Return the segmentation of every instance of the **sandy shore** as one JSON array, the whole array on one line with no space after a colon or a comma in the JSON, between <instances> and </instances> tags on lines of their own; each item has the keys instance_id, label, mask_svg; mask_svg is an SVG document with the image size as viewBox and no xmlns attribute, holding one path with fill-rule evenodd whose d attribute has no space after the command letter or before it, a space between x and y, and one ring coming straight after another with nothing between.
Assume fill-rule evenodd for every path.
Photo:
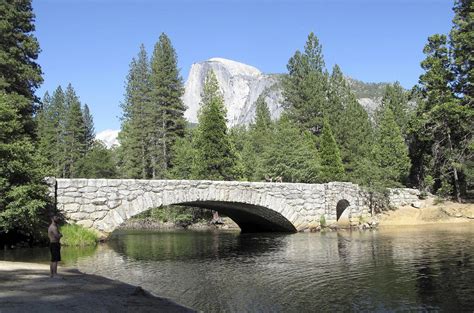
<instances>
[{"instance_id":1,"label":"sandy shore","mask_svg":"<svg viewBox=\"0 0 474 313\"><path fill-rule=\"evenodd\" d=\"M458 203L447 201L440 203L436 203L434 199L428 199L420 202L421 208L416 208L409 206L400 207L395 210L385 212L379 216L380 221L379 226L386 226L425 225L434 224L447 224L468 223L472 223L474 228L474 203Z\"/></svg>"},{"instance_id":2,"label":"sandy shore","mask_svg":"<svg viewBox=\"0 0 474 313\"><path fill-rule=\"evenodd\" d=\"M95 275L89 275L70 268L59 268L58 272L62 278L49 278L49 265L30 263L10 262L0 261L0 313L15 312L132 312L136 313L143 312L197 312L188 308L179 305L167 299L154 296L141 288Z\"/></svg>"}]
</instances>

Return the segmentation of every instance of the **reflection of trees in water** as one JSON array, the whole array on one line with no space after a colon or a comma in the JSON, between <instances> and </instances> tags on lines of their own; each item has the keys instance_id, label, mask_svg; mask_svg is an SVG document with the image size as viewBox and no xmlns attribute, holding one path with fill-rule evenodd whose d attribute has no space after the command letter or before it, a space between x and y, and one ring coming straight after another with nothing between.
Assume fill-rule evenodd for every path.
<instances>
[{"instance_id":1,"label":"reflection of trees in water","mask_svg":"<svg viewBox=\"0 0 474 313\"><path fill-rule=\"evenodd\" d=\"M287 234L240 234L236 232L202 231L174 231L172 232L129 232L124 235L117 235L121 238L113 238L109 241L108 245L118 253L139 260L162 260L185 259L227 258L232 257L253 254L260 254L279 250L283 248L285 243L285 237L291 235Z\"/></svg>"}]
</instances>

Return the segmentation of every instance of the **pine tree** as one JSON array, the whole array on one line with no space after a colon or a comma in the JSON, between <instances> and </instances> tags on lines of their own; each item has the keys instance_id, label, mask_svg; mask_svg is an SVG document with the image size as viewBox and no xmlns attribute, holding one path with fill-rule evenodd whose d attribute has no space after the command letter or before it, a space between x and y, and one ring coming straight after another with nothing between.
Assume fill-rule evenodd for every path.
<instances>
[{"instance_id":1,"label":"pine tree","mask_svg":"<svg viewBox=\"0 0 474 313\"><path fill-rule=\"evenodd\" d=\"M373 152L376 165L383 170L385 179L386 186L397 186L404 182L408 174L408 171L410 167L410 160L408 156L408 150L399 127L396 122L394 115L389 106L386 106L381 113L380 120L375 133L375 143Z\"/></svg>"},{"instance_id":2,"label":"pine tree","mask_svg":"<svg viewBox=\"0 0 474 313\"><path fill-rule=\"evenodd\" d=\"M149 135L156 126L152 123L149 115L150 107L150 72L147 55L144 47L142 44L137 58L132 60L127 78L125 99L121 106L123 111L121 132L119 134L119 140L121 144L118 152L119 156L120 171L124 177L131 178L140 178L145 179L151 177L149 153L148 152L148 141Z\"/></svg>"},{"instance_id":3,"label":"pine tree","mask_svg":"<svg viewBox=\"0 0 474 313\"><path fill-rule=\"evenodd\" d=\"M340 155L339 149L332 133L331 127L330 126L329 121L326 117L324 120L319 153L320 154L322 178L324 182L337 181L344 179L344 169Z\"/></svg>"},{"instance_id":4,"label":"pine tree","mask_svg":"<svg viewBox=\"0 0 474 313\"><path fill-rule=\"evenodd\" d=\"M184 116L185 107L181 99L184 92L183 84L177 65L177 56L169 38L163 32L155 46L151 62L151 94L150 92L151 102L150 110L148 113L155 127L149 134L149 150L151 161L152 178L165 177L170 164L171 157L170 152L175 140L184 136L186 123Z\"/></svg>"},{"instance_id":5,"label":"pine tree","mask_svg":"<svg viewBox=\"0 0 474 313\"><path fill-rule=\"evenodd\" d=\"M50 139L42 137L39 139L46 139L48 143L46 149L42 154L52 165L54 170L54 176L59 177L66 177L65 170L67 159L67 154L68 148L66 143L64 140L66 132L66 104L65 95L60 85L54 92L51 100L51 104L47 114L49 117L49 123L48 128L52 129L54 133L54 137L50 137Z\"/></svg>"},{"instance_id":6,"label":"pine tree","mask_svg":"<svg viewBox=\"0 0 474 313\"><path fill-rule=\"evenodd\" d=\"M69 84L65 93L65 106L66 110L65 115L65 131L63 140L65 149L65 156L64 177L72 178L77 177L78 173L77 166L77 162L86 154L86 127L85 125L80 101L71 84Z\"/></svg>"},{"instance_id":7,"label":"pine tree","mask_svg":"<svg viewBox=\"0 0 474 313\"><path fill-rule=\"evenodd\" d=\"M100 141L95 141L89 149L83 158L82 158L77 162L76 167L77 177L90 178L114 178L117 176L117 172L112 150L107 149Z\"/></svg>"},{"instance_id":8,"label":"pine tree","mask_svg":"<svg viewBox=\"0 0 474 313\"><path fill-rule=\"evenodd\" d=\"M379 108L378 114L376 111L376 117L380 117L379 116L385 107L389 107L395 116L396 122L402 133L405 137L407 130L407 125L410 118L410 110L408 106L408 98L407 93L401 86L398 81L392 85L390 84L386 85L382 99L382 104Z\"/></svg>"},{"instance_id":9,"label":"pine tree","mask_svg":"<svg viewBox=\"0 0 474 313\"><path fill-rule=\"evenodd\" d=\"M226 123L226 111L223 97L219 89L217 79L212 71L208 71L201 99L200 109L198 115L198 126L194 143L196 153L196 157L193 166L193 176L197 179L228 180L232 180L236 178L236 156L229 138Z\"/></svg>"},{"instance_id":10,"label":"pine tree","mask_svg":"<svg viewBox=\"0 0 474 313\"><path fill-rule=\"evenodd\" d=\"M90 112L89 108L87 104L85 104L83 108L82 112L85 128L85 132L84 136L85 142L85 150L88 151L94 146L95 136L95 132L93 118Z\"/></svg>"},{"instance_id":11,"label":"pine tree","mask_svg":"<svg viewBox=\"0 0 474 313\"><path fill-rule=\"evenodd\" d=\"M359 104L354 95L351 95L346 107L343 111L340 117L338 139L337 137L337 142L340 149L342 161L347 175L352 181L355 177L355 172L362 159L369 157L372 149L373 141L373 133L372 124L366 110Z\"/></svg>"},{"instance_id":12,"label":"pine tree","mask_svg":"<svg viewBox=\"0 0 474 313\"><path fill-rule=\"evenodd\" d=\"M468 160L473 156L469 148L472 140L472 136L474 109L463 104L465 99L457 99L451 87L455 78L455 73L451 72L449 53L446 36L442 35L434 35L428 38L428 43L423 50L427 57L422 63L422 67L426 72L420 76L421 93L424 99L418 107L418 119L413 128L418 140L422 142L430 156L431 161L429 174L436 180L434 188L443 194L453 194L457 201L461 201L462 190L465 167Z\"/></svg>"},{"instance_id":13,"label":"pine tree","mask_svg":"<svg viewBox=\"0 0 474 313\"><path fill-rule=\"evenodd\" d=\"M455 13L453 20L453 26L450 35L450 42L452 49L453 62L452 67L455 76L455 80L453 83L456 92L462 100L461 103L470 107L474 107L474 71L473 67L474 61L474 57L473 53L474 49L474 3L470 0L456 0L453 9Z\"/></svg>"},{"instance_id":14,"label":"pine tree","mask_svg":"<svg viewBox=\"0 0 474 313\"><path fill-rule=\"evenodd\" d=\"M55 159L56 155L55 156L56 129L54 126L54 117L52 113L51 104L52 99L48 92L46 92L42 100L42 104L36 116L37 124L37 130L38 146L39 152L45 159L49 161L47 165L51 166L48 170L49 175L55 176L54 167L52 161Z\"/></svg>"},{"instance_id":15,"label":"pine tree","mask_svg":"<svg viewBox=\"0 0 474 313\"><path fill-rule=\"evenodd\" d=\"M268 106L265 100L266 93L264 92L258 97L255 105L256 111L255 121L250 127L247 138L239 151L242 151L242 157L247 178L253 181L260 181L264 179L266 174L264 163L264 151L271 144L273 129L273 124Z\"/></svg>"},{"instance_id":16,"label":"pine tree","mask_svg":"<svg viewBox=\"0 0 474 313\"><path fill-rule=\"evenodd\" d=\"M351 101L355 98L346 82L340 67L336 64L333 69L329 81L328 100L327 105L325 109L325 116L328 118L330 125L335 137L339 144L341 143L340 138L341 126L341 117L345 109Z\"/></svg>"},{"instance_id":17,"label":"pine tree","mask_svg":"<svg viewBox=\"0 0 474 313\"><path fill-rule=\"evenodd\" d=\"M35 240L40 236L43 219L48 200L46 196L46 188L42 182L45 173L34 143L36 129L33 117L36 107L35 89L42 83L41 70L36 61L40 50L38 42L33 34L34 28L33 22L34 18L30 1L1 1L0 6L0 15L2 19L0 26L0 124L0 238L7 233L17 233L28 236L31 242Z\"/></svg>"},{"instance_id":18,"label":"pine tree","mask_svg":"<svg viewBox=\"0 0 474 313\"><path fill-rule=\"evenodd\" d=\"M194 159L194 157L196 154L193 144L194 131L190 131L186 136L181 138L177 138L173 145L171 152L171 166L169 174L169 177L173 179L192 179L192 174Z\"/></svg>"},{"instance_id":19,"label":"pine tree","mask_svg":"<svg viewBox=\"0 0 474 313\"><path fill-rule=\"evenodd\" d=\"M322 127L324 110L327 106L327 99L328 83L327 74L322 53L322 48L317 37L312 33L310 33L305 46L304 52L297 51L290 59L287 65L288 75L283 81L283 89L284 105L290 118L295 122L301 126L303 130L307 130L314 134L320 134Z\"/></svg>"},{"instance_id":20,"label":"pine tree","mask_svg":"<svg viewBox=\"0 0 474 313\"><path fill-rule=\"evenodd\" d=\"M295 125L286 114L283 114L277 122L269 146L263 151L263 157L265 176L274 179L280 176L284 182L292 182L315 183L320 182L320 168L317 157L317 152L313 135L307 131L301 132L300 128Z\"/></svg>"}]
</instances>

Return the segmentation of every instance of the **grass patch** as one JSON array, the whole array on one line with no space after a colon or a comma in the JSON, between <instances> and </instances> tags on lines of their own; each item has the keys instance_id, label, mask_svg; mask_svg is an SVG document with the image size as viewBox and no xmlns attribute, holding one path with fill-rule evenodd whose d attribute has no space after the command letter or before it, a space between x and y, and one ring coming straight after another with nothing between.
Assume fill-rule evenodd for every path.
<instances>
[{"instance_id":1,"label":"grass patch","mask_svg":"<svg viewBox=\"0 0 474 313\"><path fill-rule=\"evenodd\" d=\"M62 245L67 246L73 246L80 247L96 245L99 239L97 234L93 231L76 224L68 224L60 227L60 232L64 235L61 239Z\"/></svg>"}]
</instances>

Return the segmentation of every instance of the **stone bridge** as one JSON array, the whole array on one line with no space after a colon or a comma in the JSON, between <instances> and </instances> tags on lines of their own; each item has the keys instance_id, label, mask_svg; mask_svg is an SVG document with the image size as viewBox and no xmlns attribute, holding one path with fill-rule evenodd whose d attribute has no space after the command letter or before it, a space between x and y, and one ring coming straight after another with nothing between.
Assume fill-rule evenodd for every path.
<instances>
[{"instance_id":1,"label":"stone bridge","mask_svg":"<svg viewBox=\"0 0 474 313\"><path fill-rule=\"evenodd\" d=\"M151 208L169 205L180 205L212 209L233 219L240 227L243 232L265 231L288 232L300 231L319 225L322 215L328 223L336 222L342 213L349 218L357 218L368 215L368 208L363 191L356 185L349 183L307 184L222 181L155 180L108 179L49 179L56 201L57 207L68 220L102 232L109 233L128 219Z\"/></svg>"},{"instance_id":2,"label":"stone bridge","mask_svg":"<svg viewBox=\"0 0 474 313\"><path fill-rule=\"evenodd\" d=\"M343 220L357 222L359 218L368 216L368 204L366 195L359 186L351 183L338 182L323 184L276 183L254 182L225 181L155 180L111 179L60 179L48 178L51 194L56 200L57 207L69 222L73 222L106 234L112 232L126 220L140 213L156 207L171 205L179 205L212 209L229 217L237 223L243 232L256 232L260 231L277 232L295 232L318 226L323 215L328 225Z\"/></svg>"}]
</instances>

